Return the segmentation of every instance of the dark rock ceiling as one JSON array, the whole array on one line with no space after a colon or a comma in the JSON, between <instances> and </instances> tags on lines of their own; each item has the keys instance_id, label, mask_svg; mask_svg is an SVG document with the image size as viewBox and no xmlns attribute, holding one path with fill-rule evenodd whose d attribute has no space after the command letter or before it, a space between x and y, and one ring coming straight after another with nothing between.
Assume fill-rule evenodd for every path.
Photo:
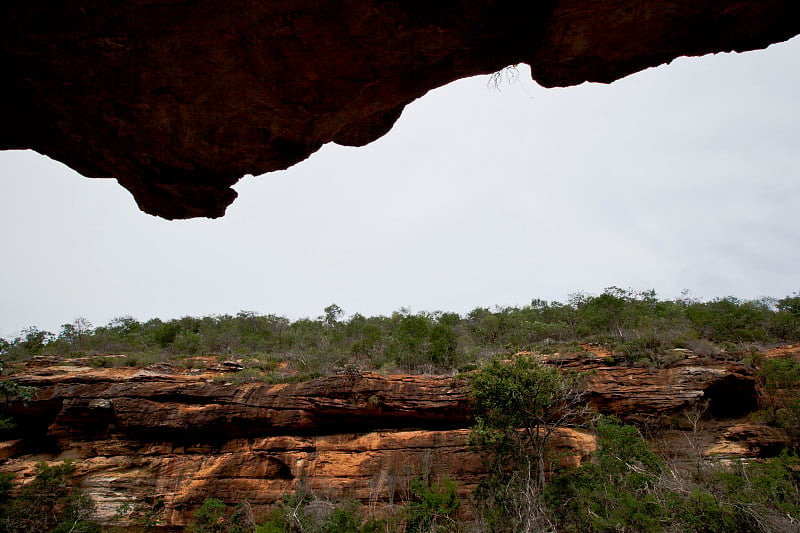
<instances>
[{"instance_id":1,"label":"dark rock ceiling","mask_svg":"<svg viewBox=\"0 0 800 533\"><path fill-rule=\"evenodd\" d=\"M65 0L50 2L7 0L2 3L2 127L0 149L33 149L63 162L88 177L115 178L133 194L141 210L167 218L220 217L237 195L230 187L244 175L284 169L304 159L329 142L352 146L364 145L387 133L408 104L432 89L466 76L495 72L511 64L529 63L534 80L546 87L575 85L585 81L608 82L679 56L758 49L800 34L800 4L795 0L512 0L316 0L310 1L216 0Z\"/></svg>"}]
</instances>

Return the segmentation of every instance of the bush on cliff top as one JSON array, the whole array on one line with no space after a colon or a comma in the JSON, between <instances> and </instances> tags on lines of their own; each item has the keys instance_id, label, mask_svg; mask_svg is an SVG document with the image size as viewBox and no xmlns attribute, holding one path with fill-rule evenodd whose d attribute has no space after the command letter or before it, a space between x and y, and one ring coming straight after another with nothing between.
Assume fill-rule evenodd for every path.
<instances>
[{"instance_id":1,"label":"bush on cliff top","mask_svg":"<svg viewBox=\"0 0 800 533\"><path fill-rule=\"evenodd\" d=\"M185 317L164 322L157 318L142 323L129 316L116 318L104 326L95 327L81 318L63 326L59 335L29 327L17 337L0 342L0 360L8 362L24 360L40 354L129 354L125 364L144 365L185 355L218 354L228 358L258 358L266 354L276 360L287 361L298 372L327 374L346 366L414 372L438 372L451 371L501 353L538 350L552 351L554 346L591 342L606 344L621 360L659 364L671 348L685 348L699 340L736 347L752 343L800 342L800 294L779 299L741 300L731 297L702 301L687 299L659 300L653 291L634 291L610 287L599 295L573 294L567 303L532 300L530 305L518 307L477 308L464 315L446 312L411 312L404 308L388 316L366 317L357 313L347 318L336 304L327 307L322 316L291 321L283 317L243 311L233 316ZM120 363L97 359L99 365Z\"/></svg>"}]
</instances>

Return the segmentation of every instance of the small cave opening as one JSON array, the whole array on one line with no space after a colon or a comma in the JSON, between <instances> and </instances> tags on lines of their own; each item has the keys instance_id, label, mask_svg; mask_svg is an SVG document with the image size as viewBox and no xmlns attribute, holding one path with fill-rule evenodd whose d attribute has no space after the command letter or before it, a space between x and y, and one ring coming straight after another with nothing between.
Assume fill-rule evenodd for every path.
<instances>
[{"instance_id":1,"label":"small cave opening","mask_svg":"<svg viewBox=\"0 0 800 533\"><path fill-rule=\"evenodd\" d=\"M742 417L758 409L758 399L754 379L745 377L730 375L715 382L706 389L704 394L709 404L709 414L718 419L726 419Z\"/></svg>"},{"instance_id":2,"label":"small cave opening","mask_svg":"<svg viewBox=\"0 0 800 533\"><path fill-rule=\"evenodd\" d=\"M275 469L272 477L276 479L288 480L292 480L295 476L292 474L291 469L285 462L279 459L274 457L270 457L271 462Z\"/></svg>"}]
</instances>

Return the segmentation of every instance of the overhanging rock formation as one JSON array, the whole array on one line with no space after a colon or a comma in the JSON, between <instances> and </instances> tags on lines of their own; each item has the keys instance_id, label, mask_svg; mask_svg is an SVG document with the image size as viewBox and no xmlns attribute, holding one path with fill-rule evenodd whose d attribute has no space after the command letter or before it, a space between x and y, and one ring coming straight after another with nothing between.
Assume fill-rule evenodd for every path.
<instances>
[{"instance_id":1,"label":"overhanging rock formation","mask_svg":"<svg viewBox=\"0 0 800 533\"><path fill-rule=\"evenodd\" d=\"M6 1L1 5L3 84L1 149L33 149L61 161L89 177L114 177L133 194L142 211L168 218L220 217L237 194L230 188L241 176L283 169L304 159L328 142L354 146L365 145L388 132L407 104L434 88L463 77L494 72L511 64L528 63L535 81L545 86L566 86L588 81L608 82L679 56L762 48L800 33L800 5L794 0L312 0L249 0L184 2L177 0L62 0L58 2Z\"/></svg>"}]
</instances>

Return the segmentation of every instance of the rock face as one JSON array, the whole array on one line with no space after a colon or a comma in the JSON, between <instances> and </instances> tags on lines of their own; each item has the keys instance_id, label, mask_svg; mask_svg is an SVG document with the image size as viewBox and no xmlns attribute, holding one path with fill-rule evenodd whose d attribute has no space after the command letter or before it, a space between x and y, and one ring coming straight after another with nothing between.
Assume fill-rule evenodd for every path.
<instances>
[{"instance_id":1,"label":"rock face","mask_svg":"<svg viewBox=\"0 0 800 533\"><path fill-rule=\"evenodd\" d=\"M667 62L678 56L761 48L800 33L800 6L792 0L676 0L660 2L641 0L501 0L377 1L283 0L275 3L256 0L181 2L170 0L96 1L90 5L78 0L49 3L7 0L0 9L2 87L0 149L33 149L63 162L89 177L114 177L135 196L141 210L167 218L220 217L237 195L230 187L245 174L260 174L294 165L328 142L356 146L367 144L388 132L407 104L436 87L466 76L495 72L511 64L529 63L534 79L544 86L564 86L589 81L609 82L642 69Z\"/></svg>"},{"instance_id":2,"label":"rock face","mask_svg":"<svg viewBox=\"0 0 800 533\"><path fill-rule=\"evenodd\" d=\"M471 490L481 475L481 459L466 446L470 413L462 382L449 377L337 375L302 383L270 385L262 383L236 385L212 378L225 378L218 372L199 373L126 369L93 369L82 366L47 366L33 368L17 381L38 387L38 396L27 406L13 406L25 438L7 443L0 450L9 459L1 468L28 476L37 461L75 458L81 486L96 502L101 519L110 520L124 503L157 509L165 526L184 526L199 503L212 496L227 502L249 501L257 512L297 490L310 490L320 497L353 498L372 505L391 505L407 495L409 480L423 473L459 478L464 495ZM557 436L556 445L570 452L576 462L591 452L592 438L580 432L565 429Z\"/></svg>"},{"instance_id":3,"label":"rock face","mask_svg":"<svg viewBox=\"0 0 800 533\"><path fill-rule=\"evenodd\" d=\"M463 378L420 376L386 376L354 373L325 377L302 383L269 385L264 383L230 384L221 370L137 369L98 369L76 363L70 366L52 364L34 365L14 379L40 390L30 405L12 404L9 409L19 422L22 438L0 444L0 470L31 477L36 461L75 459L78 479L84 491L96 502L100 517L108 522L123 504L159 511L163 525L183 526L206 497L216 497L232 505L247 500L258 513L295 490L310 490L322 498L358 500L374 509L398 503L407 497L409 480L422 474L456 479L465 497L483 475L480 457L466 445L472 418ZM586 372L585 386L589 403L598 410L642 423L671 424L660 440L677 457L695 453L753 457L780 443L783 436L771 429L736 419L755 408L755 384L752 375L739 363L685 359L668 368L609 366L597 357L558 356L544 362ZM565 463L577 465L592 452L596 444L590 432L562 428L552 441ZM698 429L690 425L692 410L703 404L705 399L714 420L693 441L698 449L687 449L686 432Z\"/></svg>"}]
</instances>

